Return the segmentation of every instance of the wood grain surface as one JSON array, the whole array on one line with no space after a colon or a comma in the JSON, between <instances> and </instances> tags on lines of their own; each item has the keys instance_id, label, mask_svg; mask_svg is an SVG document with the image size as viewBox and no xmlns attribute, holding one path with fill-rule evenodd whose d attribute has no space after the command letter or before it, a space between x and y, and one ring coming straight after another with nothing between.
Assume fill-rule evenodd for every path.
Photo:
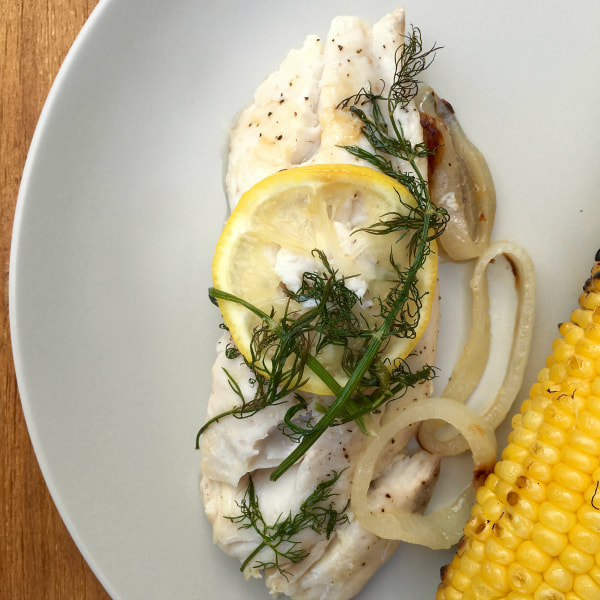
<instances>
[{"instance_id":1,"label":"wood grain surface","mask_svg":"<svg viewBox=\"0 0 600 600\"><path fill-rule=\"evenodd\" d=\"M11 349L8 313L8 268L12 227L19 185L27 152L41 109L58 70L69 48L98 0L5 0L0 8L0 165L2 292L2 336L0 352L2 385L2 395L0 399L0 508L1 514L0 537L0 598L8 600L105 600L109 597L88 567L69 535L52 501L40 472L27 432L17 388Z\"/></svg>"}]
</instances>

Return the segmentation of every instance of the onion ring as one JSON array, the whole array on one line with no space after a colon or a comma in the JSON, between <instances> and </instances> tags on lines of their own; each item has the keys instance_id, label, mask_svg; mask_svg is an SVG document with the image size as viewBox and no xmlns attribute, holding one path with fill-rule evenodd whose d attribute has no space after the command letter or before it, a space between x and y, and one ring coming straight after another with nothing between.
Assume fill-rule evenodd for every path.
<instances>
[{"instance_id":1,"label":"onion ring","mask_svg":"<svg viewBox=\"0 0 600 600\"><path fill-rule=\"evenodd\" d=\"M400 540L427 546L433 549L449 548L459 540L465 523L468 519L473 499L473 489L479 486L494 466L497 453L496 439L492 431L486 427L479 415L462 403L447 398L411 398L402 401L402 408L394 419L387 423L367 444L357 463L351 491L351 508L357 519L366 529L382 538ZM368 502L368 493L379 455L388 443L397 433L411 424L434 418L446 421L460 431L472 449L474 465L473 483L464 490L453 503L426 516L402 510L384 513L371 511Z\"/></svg>"},{"instance_id":2,"label":"onion ring","mask_svg":"<svg viewBox=\"0 0 600 600\"><path fill-rule=\"evenodd\" d=\"M470 336L461 355L456 364L448 384L442 393L443 397L449 397L465 403L479 381L488 360L490 338L489 325L489 313L487 317L487 327L482 324L486 321L481 312L489 310L489 298L486 274L487 266L498 256L503 255L511 264L518 293L516 318L509 360L503 381L494 400L487 405L482 414L486 426L492 429L497 428L507 415L517 395L522 384L531 342L535 312L535 279L533 263L525 250L519 246L509 241L500 241L492 244L477 261L471 281L471 287L473 291L473 320ZM457 433L450 437L441 435L439 422L428 422L421 425L418 435L419 443L429 452L450 455L457 454L467 449L466 441Z\"/></svg>"}]
</instances>

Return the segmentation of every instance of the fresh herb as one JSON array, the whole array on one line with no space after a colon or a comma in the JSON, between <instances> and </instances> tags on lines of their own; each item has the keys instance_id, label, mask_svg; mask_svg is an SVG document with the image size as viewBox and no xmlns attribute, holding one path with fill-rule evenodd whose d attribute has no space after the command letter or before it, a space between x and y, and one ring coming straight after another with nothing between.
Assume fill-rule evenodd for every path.
<instances>
[{"instance_id":1,"label":"fresh herb","mask_svg":"<svg viewBox=\"0 0 600 600\"><path fill-rule=\"evenodd\" d=\"M321 273L305 273L299 290L289 294L291 300L316 304L302 313L290 312L288 307L281 318L276 319L243 299L213 288L209 291L211 299L237 302L258 316L262 324L253 332L250 359L246 361L253 373L255 396L249 402L244 399L239 387L230 376L229 383L242 402L239 406L212 419L200 430L199 435L213 422L229 414L239 417L249 416L267 406L280 403L292 392L296 400L287 411L282 430L298 442L291 454L272 472L271 479L276 480L308 450L329 426L353 420L366 432L363 415L377 411L383 403L406 392L407 388L434 376L433 368L428 366L413 374L402 359L390 364L381 360L380 351L391 336L415 338L423 299L417 285L419 272L431 250L430 242L442 234L448 218L447 212L431 203L427 184L417 162L431 154L425 144L413 144L404 134L401 115L418 91L420 73L429 66L438 47L423 51L420 30L414 27L396 55L396 73L387 95L364 88L341 103L338 108L350 110L363 124L363 132L373 151L355 146L344 147L353 155L365 160L406 187L415 199L415 206L403 204L407 214L393 213L383 215L378 222L362 230L375 235L394 235L408 247L411 264L407 267L397 266L390 252L390 261L396 276L395 284L384 298L377 298L381 324L375 328L361 321L352 310L358 299L331 267L322 251L313 250L324 266ZM297 420L297 415L308 407L295 393L305 382L304 371L308 366L329 388L335 398L316 423L309 419ZM343 389L318 360L319 352L329 344L344 346L342 365L349 378ZM400 159L409 165L405 171L394 168L392 158Z\"/></svg>"},{"instance_id":2,"label":"fresh herb","mask_svg":"<svg viewBox=\"0 0 600 600\"><path fill-rule=\"evenodd\" d=\"M318 483L315 489L302 503L298 513L279 516L273 524L267 524L261 512L253 481L251 476L243 499L238 504L241 515L225 517L235 523L240 523L240 529L253 529L260 537L262 541L247 557L243 562L240 569L242 573L248 566L259 569L277 568L286 578L290 573L285 570L281 563L287 562L296 563L307 557L309 553L301 547L300 542L295 538L303 530L310 529L319 534L324 534L328 540L336 526L348 522L348 518L344 511L338 511L331 499L334 495L332 488L342 474L334 471L330 477ZM274 556L268 560L257 559L252 565L251 563L264 548L269 548Z\"/></svg>"}]
</instances>

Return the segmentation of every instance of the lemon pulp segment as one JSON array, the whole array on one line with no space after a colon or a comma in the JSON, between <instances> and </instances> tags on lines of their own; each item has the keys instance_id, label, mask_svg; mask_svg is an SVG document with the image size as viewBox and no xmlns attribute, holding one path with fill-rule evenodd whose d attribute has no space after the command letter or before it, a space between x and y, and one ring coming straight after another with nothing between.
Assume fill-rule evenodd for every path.
<instances>
[{"instance_id":1,"label":"lemon pulp segment","mask_svg":"<svg viewBox=\"0 0 600 600\"><path fill-rule=\"evenodd\" d=\"M384 298L397 281L397 275L390 262L391 253L398 268L408 268L410 261L405 240L398 241L399 233L376 235L360 230L372 225L389 213L408 213L406 205L415 206L415 200L405 188L395 180L368 167L343 164L326 164L299 167L281 171L261 181L244 194L228 220L218 242L213 261L213 284L215 288L234 294L268 313L273 309L276 321L288 305L288 312L308 310L306 306L289 299L284 290L297 291L304 272L324 271L323 265L313 253L314 248L323 251L339 278L344 277L346 286L354 291L360 300L353 310L372 330L380 323L378 298ZM389 338L382 355L391 361L408 356L424 330L429 319L437 271L436 243L432 241L432 249L419 273L417 286L422 297L419 323L414 338ZM261 320L249 310L234 302L219 300L222 316L238 349L249 360L252 333ZM316 357L343 387L348 378L341 365L343 349L339 346L328 345ZM329 388L307 368L305 391L326 395L331 394ZM365 339L351 341L357 347L365 343Z\"/></svg>"}]
</instances>

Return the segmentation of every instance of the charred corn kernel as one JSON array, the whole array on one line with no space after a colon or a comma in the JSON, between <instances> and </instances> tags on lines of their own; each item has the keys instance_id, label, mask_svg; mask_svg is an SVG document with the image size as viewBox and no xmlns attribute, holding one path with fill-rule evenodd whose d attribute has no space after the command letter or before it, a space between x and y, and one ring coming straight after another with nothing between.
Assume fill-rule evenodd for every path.
<instances>
[{"instance_id":1,"label":"charred corn kernel","mask_svg":"<svg viewBox=\"0 0 600 600\"><path fill-rule=\"evenodd\" d=\"M537 520L538 516L538 503L531 501L518 492L513 490L506 495L506 504L512 507L516 513L532 521Z\"/></svg>"},{"instance_id":2,"label":"charred corn kernel","mask_svg":"<svg viewBox=\"0 0 600 600\"><path fill-rule=\"evenodd\" d=\"M480 600L501 596L507 600L600 600L600 250L596 257L597 261L579 299L580 307L571 313L571 320L558 326L561 337L552 344L553 351L530 389L530 397L523 404L519 415L512 419L513 430L492 475L485 482L485 492L477 492L479 504L476 523L472 519L465 528L466 537L485 547L485 554L475 559L470 555L468 542L460 546L468 549L453 558L451 569L443 577L435 600L454 598ZM460 595L456 596L453 579L460 583Z\"/></svg>"},{"instance_id":3,"label":"charred corn kernel","mask_svg":"<svg viewBox=\"0 0 600 600\"><path fill-rule=\"evenodd\" d=\"M522 495L527 498L538 503L543 502L546 498L546 487L541 483L525 476L520 476L515 483L516 486Z\"/></svg>"}]
</instances>

